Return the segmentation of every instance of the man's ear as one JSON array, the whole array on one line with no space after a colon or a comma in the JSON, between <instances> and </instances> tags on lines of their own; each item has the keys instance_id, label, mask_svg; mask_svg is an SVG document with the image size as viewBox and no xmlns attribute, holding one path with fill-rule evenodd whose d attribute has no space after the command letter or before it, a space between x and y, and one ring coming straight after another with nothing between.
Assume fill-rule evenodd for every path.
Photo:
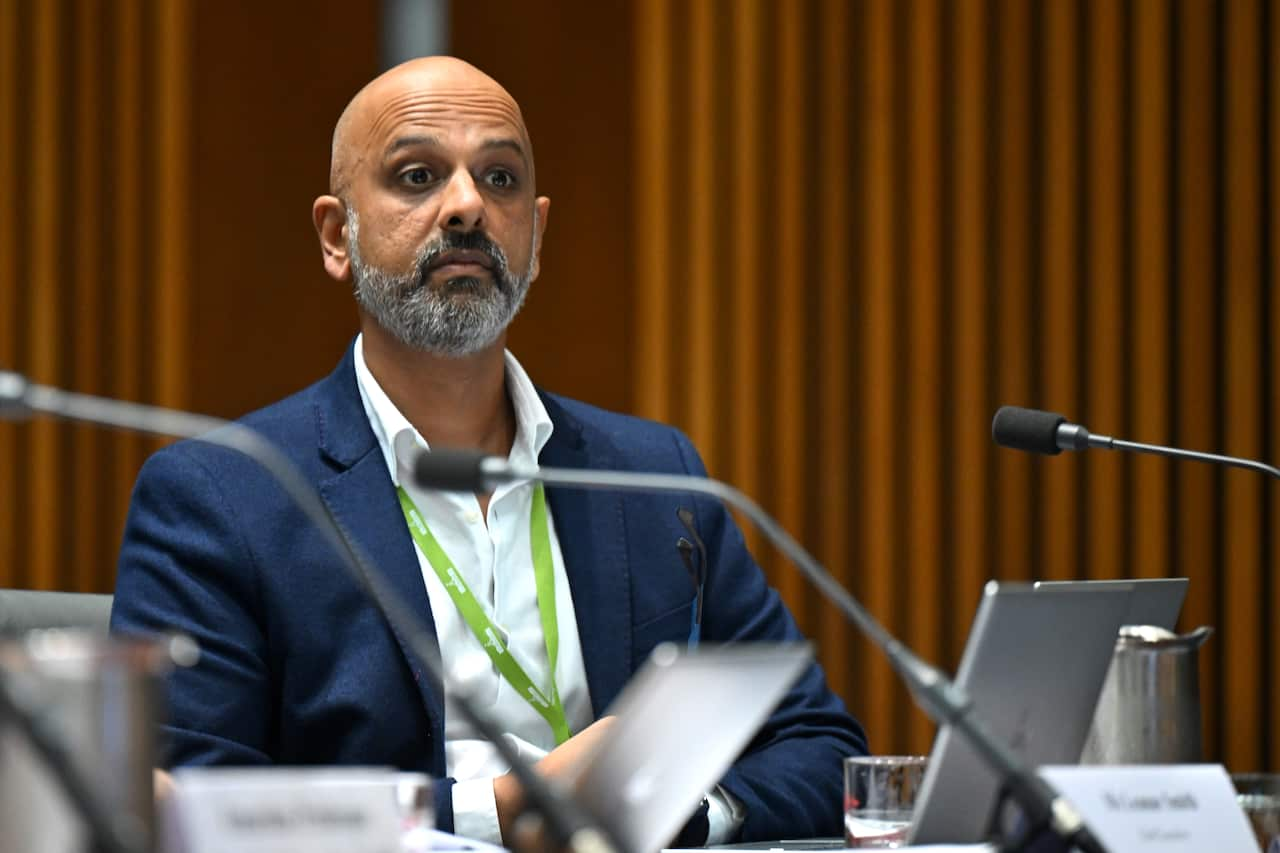
<instances>
[{"instance_id":1,"label":"man's ear","mask_svg":"<svg viewBox=\"0 0 1280 853\"><path fill-rule=\"evenodd\" d=\"M325 270L334 280L345 281L350 279L349 237L346 207L340 199L331 195L322 195L313 202L313 221L321 246Z\"/></svg>"},{"instance_id":2,"label":"man's ear","mask_svg":"<svg viewBox=\"0 0 1280 853\"><path fill-rule=\"evenodd\" d=\"M543 237L547 225L550 203L549 197L542 196L535 199L535 216L532 267L532 274L531 281L536 279L540 272L540 259Z\"/></svg>"}]
</instances>

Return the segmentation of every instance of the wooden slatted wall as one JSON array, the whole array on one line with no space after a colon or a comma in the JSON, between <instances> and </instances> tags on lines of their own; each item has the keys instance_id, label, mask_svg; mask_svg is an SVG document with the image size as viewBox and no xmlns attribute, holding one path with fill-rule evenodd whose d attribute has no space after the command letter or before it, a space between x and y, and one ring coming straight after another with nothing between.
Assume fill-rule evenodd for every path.
<instances>
[{"instance_id":1,"label":"wooden slatted wall","mask_svg":"<svg viewBox=\"0 0 1280 853\"><path fill-rule=\"evenodd\" d=\"M631 5L635 36L635 409L687 428L714 473L742 486L782 518L881 619L927 658L955 667L984 580L1186 575L1193 581L1182 625L1212 624L1218 631L1205 649L1206 750L1234 770L1280 769L1280 651L1273 622L1279 602L1276 486L1246 473L1106 455L1039 460L992 448L988 424L997 405L1011 402L1060 410L1101 432L1280 460L1280 309L1276 301L1280 10L1268 2L1009 0L804 0L652 0ZM767 570L809 633L819 639L832 682L867 724L879 751L927 750L932 731L883 664L795 574L766 553Z\"/></svg>"},{"instance_id":2,"label":"wooden slatted wall","mask_svg":"<svg viewBox=\"0 0 1280 853\"><path fill-rule=\"evenodd\" d=\"M253 2L193 3L188 0L0 0L0 366L74 390L234 417L306 385L333 368L354 328L350 294L323 275L309 213L311 201L326 188L331 127L348 98L376 72L378 7L333 0L265 4ZM104 430L45 422L0 425L0 586L110 592L129 494L141 464L157 443ZM322 68L314 64L316 47L349 40Z\"/></svg>"},{"instance_id":3,"label":"wooden slatted wall","mask_svg":"<svg viewBox=\"0 0 1280 853\"><path fill-rule=\"evenodd\" d=\"M1280 195L1280 10L1266 0L848 0L579 0L549 18L541 5L476 0L454 6L455 37L524 102L556 213L539 287L512 340L540 381L555 389L680 424L698 441L711 468L772 508L888 624L929 658L954 668L984 579L1189 575L1193 583L1183 625L1214 624L1204 672L1207 753L1235 770L1280 769L1280 650L1271 624L1279 604L1276 486L1237 472L1103 456L1031 460L992 448L989 417L1000 402L1054 407L1102 432L1280 459L1280 301L1272 298L1280 257L1275 201ZM345 297L320 275L305 210L323 184L326 131L348 95L372 74L377 15L334 2L309 15L286 4L0 0L0 364L80 390L235 414L299 386L331 365L350 326ZM91 430L0 424L0 585L109 591L128 490L149 444ZM751 535L771 576L819 645L833 683L868 726L877 750L924 751L932 733L881 660ZM343 38L340 66L309 67L310 51ZM259 205L243 204L244 176L268 188ZM615 48L584 54L593 27ZM599 222L631 235L581 239ZM633 98L618 97L617 79L631 78ZM617 269L614 287L599 287L604 268Z\"/></svg>"},{"instance_id":4,"label":"wooden slatted wall","mask_svg":"<svg viewBox=\"0 0 1280 853\"><path fill-rule=\"evenodd\" d=\"M184 0L162 3L115 0L5 0L0 3L0 219L0 366L28 374L34 381L135 400L183 406L186 363L186 167L188 8ZM129 490L151 442L94 429L41 422L34 425L0 424L0 581L4 586L109 591Z\"/></svg>"}]
</instances>

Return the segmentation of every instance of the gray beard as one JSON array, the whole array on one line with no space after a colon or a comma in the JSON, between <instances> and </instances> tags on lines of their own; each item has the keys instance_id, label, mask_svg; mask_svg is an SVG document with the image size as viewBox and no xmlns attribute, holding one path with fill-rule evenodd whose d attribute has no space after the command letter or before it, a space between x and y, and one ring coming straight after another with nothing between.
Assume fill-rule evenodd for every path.
<instances>
[{"instance_id":1,"label":"gray beard","mask_svg":"<svg viewBox=\"0 0 1280 853\"><path fill-rule=\"evenodd\" d=\"M504 254L497 247L492 281L469 276L450 279L436 289L426 281L426 268L439 244L427 244L419 254L409 272L398 274L363 263L359 250L358 217L354 210L348 210L350 257L355 297L360 306L384 329L405 345L439 355L458 358L479 352L497 341L521 308L533 278L534 258L531 251L529 267L522 276L512 276ZM536 241L538 212L534 211L534 232Z\"/></svg>"}]
</instances>

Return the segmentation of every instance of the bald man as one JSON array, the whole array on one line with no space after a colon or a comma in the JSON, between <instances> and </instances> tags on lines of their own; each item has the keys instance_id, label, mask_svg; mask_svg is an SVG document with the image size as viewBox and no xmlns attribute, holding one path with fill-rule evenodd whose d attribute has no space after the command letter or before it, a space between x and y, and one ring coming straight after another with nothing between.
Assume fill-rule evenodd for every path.
<instances>
[{"instance_id":1,"label":"bald man","mask_svg":"<svg viewBox=\"0 0 1280 853\"><path fill-rule=\"evenodd\" d=\"M702 642L791 641L801 635L746 550L740 532L721 506L700 499L551 490L520 482L480 496L425 492L410 477L414 456L432 447L472 447L522 463L706 475L695 449L673 428L607 412L539 390L505 346L506 331L536 277L551 201L536 193L532 148L518 105L496 81L455 58L428 58L399 65L368 84L346 107L333 134L329 191L311 209L327 274L354 287L361 329L332 375L307 389L242 420L282 447L312 482L333 514L438 640L447 675L444 685L432 680L291 501L251 461L199 442L178 443L152 456L139 475L121 553L112 630L131 633L177 629L193 635L205 650L200 664L171 678L168 764L386 764L435 774L438 825L495 843L510 835L516 791L501 760L450 707L450 696L464 687L501 720L512 741L546 773L555 776L608 731L600 715L657 643L690 639L694 588L674 543L685 534L675 510L687 507L708 550L701 629ZM814 666L799 681L682 833L681 844L841 834L841 757L866 752L865 737Z\"/></svg>"}]
</instances>

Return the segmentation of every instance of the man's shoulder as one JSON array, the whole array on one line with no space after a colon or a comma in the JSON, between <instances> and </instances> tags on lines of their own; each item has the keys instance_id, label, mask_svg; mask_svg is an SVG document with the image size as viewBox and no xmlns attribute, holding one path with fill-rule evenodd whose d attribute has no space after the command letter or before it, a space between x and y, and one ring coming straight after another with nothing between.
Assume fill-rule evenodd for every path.
<instances>
[{"instance_id":1,"label":"man's shoulder","mask_svg":"<svg viewBox=\"0 0 1280 853\"><path fill-rule=\"evenodd\" d=\"M235 422L252 429L265 437L275 440L297 440L300 427L312 428L317 418L317 401L325 384L333 379L327 377L283 398L240 416Z\"/></svg>"},{"instance_id":2,"label":"man's shoulder","mask_svg":"<svg viewBox=\"0 0 1280 853\"><path fill-rule=\"evenodd\" d=\"M635 439L657 440L669 443L674 438L683 438L683 434L676 427L646 418L602 408L580 400L540 390L540 394L547 405L553 422L564 420L585 431Z\"/></svg>"},{"instance_id":3,"label":"man's shoulder","mask_svg":"<svg viewBox=\"0 0 1280 853\"><path fill-rule=\"evenodd\" d=\"M612 463L624 467L653 468L657 466L665 469L674 465L683 469L690 464L699 465L696 451L684 433L676 427L650 419L609 410L572 398L540 391L556 429L567 429L577 433L591 456L603 463L608 460L598 458L602 450L613 456Z\"/></svg>"},{"instance_id":4,"label":"man's shoulder","mask_svg":"<svg viewBox=\"0 0 1280 853\"><path fill-rule=\"evenodd\" d=\"M333 395L332 385L338 378L331 374L283 398L234 419L233 423L249 429L287 456L297 465L306 466L316 458L316 450L325 429L324 411L334 407L321 405L323 400ZM192 439L174 443L157 452L148 462L150 467L172 463L181 458L225 471L229 465L235 469L244 464L256 469L256 464L240 453L221 446L220 442Z\"/></svg>"}]
</instances>

